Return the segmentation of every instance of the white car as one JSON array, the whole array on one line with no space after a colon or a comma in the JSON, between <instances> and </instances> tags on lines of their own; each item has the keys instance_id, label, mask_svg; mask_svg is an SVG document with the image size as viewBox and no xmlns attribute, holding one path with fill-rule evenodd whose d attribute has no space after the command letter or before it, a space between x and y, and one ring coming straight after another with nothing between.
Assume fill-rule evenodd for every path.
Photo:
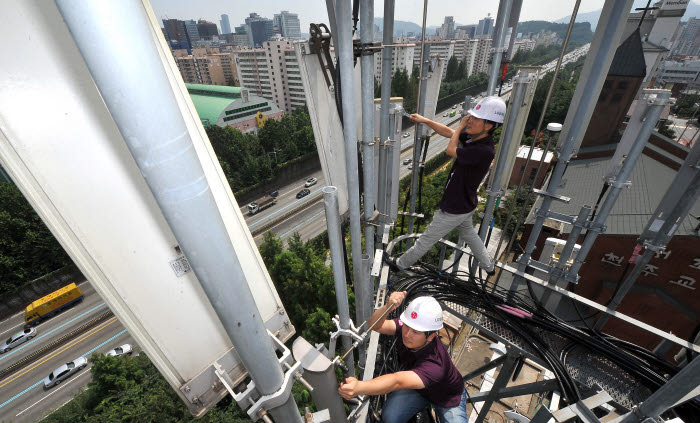
<instances>
[{"instance_id":1,"label":"white car","mask_svg":"<svg viewBox=\"0 0 700 423\"><path fill-rule=\"evenodd\" d=\"M444 112L443 117L448 117L449 115L449 113L445 113Z\"/></svg>"},{"instance_id":2,"label":"white car","mask_svg":"<svg viewBox=\"0 0 700 423\"><path fill-rule=\"evenodd\" d=\"M412 159L411 158L407 158L405 159L404 159L402 163L404 164L402 165L406 165L412 163Z\"/></svg>"},{"instance_id":3,"label":"white car","mask_svg":"<svg viewBox=\"0 0 700 423\"><path fill-rule=\"evenodd\" d=\"M114 357L124 355L131 355L133 351L133 347L129 344L125 344L121 346L111 350L106 353L107 356Z\"/></svg>"},{"instance_id":4,"label":"white car","mask_svg":"<svg viewBox=\"0 0 700 423\"><path fill-rule=\"evenodd\" d=\"M410 170L414 169L413 168L413 163L409 163L408 167L406 167Z\"/></svg>"},{"instance_id":5,"label":"white car","mask_svg":"<svg viewBox=\"0 0 700 423\"><path fill-rule=\"evenodd\" d=\"M406 138L410 136L410 133L407 132L403 134L403 137Z\"/></svg>"},{"instance_id":6,"label":"white car","mask_svg":"<svg viewBox=\"0 0 700 423\"><path fill-rule=\"evenodd\" d=\"M58 384L80 370L86 367L89 361L84 357L81 356L74 360L63 365L59 367L47 376L44 380L44 388L47 389Z\"/></svg>"},{"instance_id":7,"label":"white car","mask_svg":"<svg viewBox=\"0 0 700 423\"><path fill-rule=\"evenodd\" d=\"M4 353L17 346L31 339L36 336L36 328L28 328L16 333L6 340L0 347L0 353Z\"/></svg>"},{"instance_id":8,"label":"white car","mask_svg":"<svg viewBox=\"0 0 700 423\"><path fill-rule=\"evenodd\" d=\"M309 178L305 183L305 187L307 187L307 188L316 184L317 182L317 178L311 177L313 178Z\"/></svg>"}]
</instances>

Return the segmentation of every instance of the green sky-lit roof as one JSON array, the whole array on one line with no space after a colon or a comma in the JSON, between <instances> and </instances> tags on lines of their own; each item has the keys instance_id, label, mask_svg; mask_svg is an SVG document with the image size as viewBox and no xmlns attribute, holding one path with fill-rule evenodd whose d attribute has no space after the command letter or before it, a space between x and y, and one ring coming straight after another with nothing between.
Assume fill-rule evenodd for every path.
<instances>
[{"instance_id":1,"label":"green sky-lit roof","mask_svg":"<svg viewBox=\"0 0 700 423\"><path fill-rule=\"evenodd\" d=\"M211 125L215 125L219 117L227 107L241 97L241 87L220 86L216 85L194 84L187 83L186 86L200 118L206 127L207 121Z\"/></svg>"}]
</instances>

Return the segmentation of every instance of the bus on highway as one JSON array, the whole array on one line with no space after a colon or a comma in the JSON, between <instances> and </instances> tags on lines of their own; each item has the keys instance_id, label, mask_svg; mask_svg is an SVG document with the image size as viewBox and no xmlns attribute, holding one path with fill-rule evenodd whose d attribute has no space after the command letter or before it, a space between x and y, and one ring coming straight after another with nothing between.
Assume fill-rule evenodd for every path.
<instances>
[{"instance_id":1,"label":"bus on highway","mask_svg":"<svg viewBox=\"0 0 700 423\"><path fill-rule=\"evenodd\" d=\"M449 116L452 117L454 117L456 114L456 110L453 110L451 111Z\"/></svg>"},{"instance_id":2,"label":"bus on highway","mask_svg":"<svg viewBox=\"0 0 700 423\"><path fill-rule=\"evenodd\" d=\"M83 299L83 295L80 289L75 283L71 283L33 302L26 308L25 315L25 326L28 327L35 325L67 308Z\"/></svg>"}]
</instances>

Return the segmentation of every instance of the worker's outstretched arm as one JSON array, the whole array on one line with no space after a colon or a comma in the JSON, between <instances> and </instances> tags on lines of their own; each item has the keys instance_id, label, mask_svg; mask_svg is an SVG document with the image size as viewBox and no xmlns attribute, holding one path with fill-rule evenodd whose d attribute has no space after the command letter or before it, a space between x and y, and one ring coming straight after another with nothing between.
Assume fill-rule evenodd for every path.
<instances>
[{"instance_id":1,"label":"worker's outstretched arm","mask_svg":"<svg viewBox=\"0 0 700 423\"><path fill-rule=\"evenodd\" d=\"M422 389L425 387L423 382L415 372L411 371L402 371L400 372L383 375L368 381L360 381L355 378L351 377L346 378L345 382L340 385L338 391L341 396L346 399L350 399L358 395L381 395L402 389Z\"/></svg>"},{"instance_id":2,"label":"worker's outstretched arm","mask_svg":"<svg viewBox=\"0 0 700 423\"><path fill-rule=\"evenodd\" d=\"M438 134L447 138L451 137L454 131L454 130L447 126L443 124L424 117L418 114L411 114L409 118L413 122L426 124L428 126Z\"/></svg>"},{"instance_id":3,"label":"worker's outstretched arm","mask_svg":"<svg viewBox=\"0 0 700 423\"><path fill-rule=\"evenodd\" d=\"M396 332L396 326L393 320L387 320L386 318L390 311L396 308L402 303L406 296L406 291L398 291L392 293L384 306L375 311L370 318L368 327L372 327L375 321L381 318L382 320L378 322L376 326L374 326L373 330L382 334L389 335L394 335Z\"/></svg>"},{"instance_id":4,"label":"worker's outstretched arm","mask_svg":"<svg viewBox=\"0 0 700 423\"><path fill-rule=\"evenodd\" d=\"M458 126L451 137L446 150L446 155L457 158L457 148L459 144L459 135L466 127L469 116L464 116L460 121Z\"/></svg>"}]
</instances>

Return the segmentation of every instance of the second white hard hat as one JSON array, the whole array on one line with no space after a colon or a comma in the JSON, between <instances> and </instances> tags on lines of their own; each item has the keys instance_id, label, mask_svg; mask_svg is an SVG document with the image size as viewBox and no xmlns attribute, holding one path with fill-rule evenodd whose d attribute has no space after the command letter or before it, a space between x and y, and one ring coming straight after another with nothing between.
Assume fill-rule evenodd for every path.
<instances>
[{"instance_id":1,"label":"second white hard hat","mask_svg":"<svg viewBox=\"0 0 700 423\"><path fill-rule=\"evenodd\" d=\"M467 113L478 118L487 120L499 123L503 123L506 112L506 104L499 96L490 96L482 99L474 108L470 109Z\"/></svg>"},{"instance_id":2,"label":"second white hard hat","mask_svg":"<svg viewBox=\"0 0 700 423\"><path fill-rule=\"evenodd\" d=\"M417 331L426 332L439 330L443 328L443 318L442 309L439 303L432 297L424 296L416 298L409 304L401 315L400 320L409 327Z\"/></svg>"}]
</instances>

